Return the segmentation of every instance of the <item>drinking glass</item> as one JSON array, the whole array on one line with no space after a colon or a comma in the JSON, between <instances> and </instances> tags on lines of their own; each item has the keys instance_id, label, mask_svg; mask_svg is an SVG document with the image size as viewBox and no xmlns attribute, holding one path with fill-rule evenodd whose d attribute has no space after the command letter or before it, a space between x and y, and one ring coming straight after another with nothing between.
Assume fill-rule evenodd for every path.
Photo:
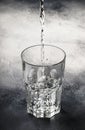
<instances>
[{"instance_id":1,"label":"drinking glass","mask_svg":"<svg viewBox=\"0 0 85 130\"><path fill-rule=\"evenodd\" d=\"M61 99L62 87L62 83L64 76L65 63L66 55L64 51L58 47L51 45L44 45L44 53L43 63L42 65L41 55L42 51L42 46L41 44L39 45L35 45L27 48L23 50L23 51L21 54L23 70L23 76L24 84L26 91L27 110L27 113L31 113L33 115L38 118L50 118L56 114L60 112L61 106Z\"/></svg>"}]
</instances>

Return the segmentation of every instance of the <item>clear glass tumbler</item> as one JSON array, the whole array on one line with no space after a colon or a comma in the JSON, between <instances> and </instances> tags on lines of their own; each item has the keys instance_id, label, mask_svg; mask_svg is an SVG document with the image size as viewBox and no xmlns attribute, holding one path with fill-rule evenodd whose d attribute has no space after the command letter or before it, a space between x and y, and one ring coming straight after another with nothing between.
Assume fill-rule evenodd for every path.
<instances>
[{"instance_id":1,"label":"clear glass tumbler","mask_svg":"<svg viewBox=\"0 0 85 130\"><path fill-rule=\"evenodd\" d=\"M26 95L27 107L27 112L33 114L35 117L40 118L50 118L56 114L60 112L61 105L61 103L62 83L64 75L65 63L66 56L65 52L61 49L55 46L51 45L44 45L44 55L43 64L42 66L41 55L41 50L42 46L40 45L34 45L23 50L23 51L21 54L23 70L23 74L24 84L26 89L27 97Z\"/></svg>"}]
</instances>

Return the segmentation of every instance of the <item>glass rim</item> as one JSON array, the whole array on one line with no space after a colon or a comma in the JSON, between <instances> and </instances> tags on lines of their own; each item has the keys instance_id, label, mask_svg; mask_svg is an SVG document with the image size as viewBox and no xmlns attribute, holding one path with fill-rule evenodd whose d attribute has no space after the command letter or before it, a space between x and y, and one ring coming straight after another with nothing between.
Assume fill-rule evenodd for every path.
<instances>
[{"instance_id":1,"label":"glass rim","mask_svg":"<svg viewBox=\"0 0 85 130\"><path fill-rule=\"evenodd\" d=\"M21 57L22 61L29 65L39 67L43 67L43 65L38 65L30 63L23 59L23 55L25 51L31 48L38 46L42 46L42 44L35 44L37 45L33 45L26 48L21 52ZM63 62L63 60L64 62L66 58L66 54L64 50L59 47L58 47L54 45L44 44L44 46L47 46L54 47L61 50L63 52L64 56L64 57L60 62L50 65L44 65L44 67L56 66L57 65Z\"/></svg>"}]
</instances>

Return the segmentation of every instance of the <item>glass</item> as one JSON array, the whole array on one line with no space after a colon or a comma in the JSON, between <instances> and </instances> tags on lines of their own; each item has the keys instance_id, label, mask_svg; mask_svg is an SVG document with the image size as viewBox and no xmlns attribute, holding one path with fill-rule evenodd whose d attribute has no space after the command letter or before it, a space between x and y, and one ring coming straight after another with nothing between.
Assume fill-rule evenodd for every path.
<instances>
[{"instance_id":1,"label":"glass","mask_svg":"<svg viewBox=\"0 0 85 130\"><path fill-rule=\"evenodd\" d=\"M65 63L66 54L65 53L63 50L55 46L51 45L44 45L44 56L43 65L42 67L41 54L41 45L36 45L29 47L22 51L24 52L21 53L22 63L23 69L24 83L26 90L27 95L26 99L27 103L27 112L33 114L35 117L40 118L50 118L56 114L60 112L61 104L61 103L62 83L64 75Z\"/></svg>"}]
</instances>

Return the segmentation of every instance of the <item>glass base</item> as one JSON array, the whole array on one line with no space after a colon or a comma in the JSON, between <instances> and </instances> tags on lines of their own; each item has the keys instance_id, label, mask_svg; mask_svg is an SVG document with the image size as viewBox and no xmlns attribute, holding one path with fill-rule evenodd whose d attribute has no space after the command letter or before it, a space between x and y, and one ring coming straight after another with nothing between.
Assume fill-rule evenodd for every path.
<instances>
[{"instance_id":1,"label":"glass base","mask_svg":"<svg viewBox=\"0 0 85 130\"><path fill-rule=\"evenodd\" d=\"M60 107L59 106L57 107L52 106L54 107L50 109L52 109L53 110L48 109L50 110L44 110L40 111L42 110L38 111L40 110L34 111L30 110L32 109L27 108L27 113L31 114L36 117L39 118L50 118L59 113L60 111Z\"/></svg>"}]
</instances>

